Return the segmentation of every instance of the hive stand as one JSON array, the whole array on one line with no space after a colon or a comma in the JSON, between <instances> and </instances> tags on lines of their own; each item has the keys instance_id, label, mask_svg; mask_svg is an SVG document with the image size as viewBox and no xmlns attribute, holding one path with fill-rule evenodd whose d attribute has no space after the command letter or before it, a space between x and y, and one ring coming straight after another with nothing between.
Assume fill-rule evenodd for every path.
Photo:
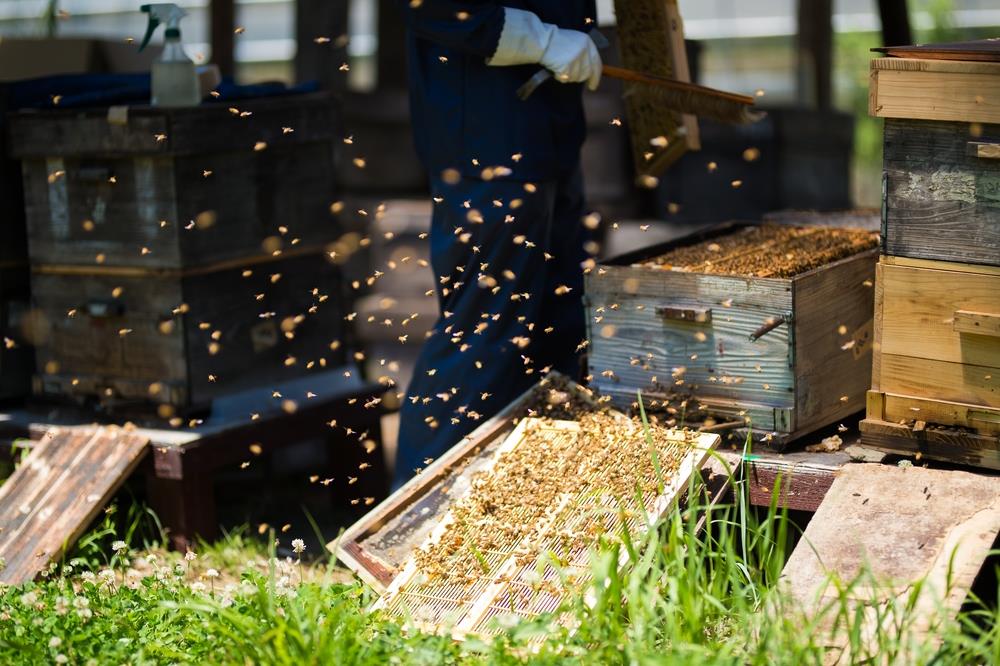
<instances>
[{"instance_id":1,"label":"hive stand","mask_svg":"<svg viewBox=\"0 0 1000 666\"><path fill-rule=\"evenodd\" d=\"M380 497L386 494L386 474L381 449L380 416L384 413L378 402L385 388L362 380L357 369L350 366L258 389L244 390L215 400L210 415L192 428L137 427L133 433L149 440L152 452L143 468L149 503L168 532L171 547L182 550L194 545L196 538L211 539L218 533L213 481L217 473L240 468L241 463L306 439L336 436L338 464L354 470L361 461L371 465L352 488L358 495ZM7 439L22 437L40 438L55 425L79 425L95 421L96 414L71 409L40 411L36 408L19 410L0 415L0 437ZM288 412L283 404L290 399L298 408ZM370 454L364 445L366 439L377 445Z\"/></svg>"}]
</instances>

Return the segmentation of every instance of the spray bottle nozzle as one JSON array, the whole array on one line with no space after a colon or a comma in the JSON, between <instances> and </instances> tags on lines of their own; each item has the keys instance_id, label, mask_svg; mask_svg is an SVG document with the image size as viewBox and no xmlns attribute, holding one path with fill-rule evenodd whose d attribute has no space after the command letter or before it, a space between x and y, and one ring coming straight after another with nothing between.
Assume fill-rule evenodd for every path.
<instances>
[{"instance_id":1,"label":"spray bottle nozzle","mask_svg":"<svg viewBox=\"0 0 1000 666\"><path fill-rule=\"evenodd\" d=\"M174 3L155 3L142 5L140 9L149 16L146 32L140 45L139 51L143 50L148 44L159 25L165 22L168 27L168 32L174 33L167 36L179 36L180 21L188 14Z\"/></svg>"}]
</instances>

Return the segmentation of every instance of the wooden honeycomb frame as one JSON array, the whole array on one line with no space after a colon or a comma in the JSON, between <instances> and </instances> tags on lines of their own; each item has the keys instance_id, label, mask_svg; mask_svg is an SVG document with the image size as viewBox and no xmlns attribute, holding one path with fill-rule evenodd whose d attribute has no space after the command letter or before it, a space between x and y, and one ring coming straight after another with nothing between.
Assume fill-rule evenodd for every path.
<instances>
[{"instance_id":1,"label":"wooden honeycomb frame","mask_svg":"<svg viewBox=\"0 0 1000 666\"><path fill-rule=\"evenodd\" d=\"M454 579L438 580L428 576L418 552L412 555L376 606L425 630L450 634L459 640L471 634L488 636L496 631L493 619L506 615L528 618L558 610L569 593L583 589L590 573L589 550L598 540L590 535L574 543L558 565L539 556L533 561L524 557L525 550L551 554L560 552L561 534L584 534L597 520L607 535L624 528L632 537L651 527L676 501L719 441L718 435L670 430L663 439L664 447L656 453L678 463L671 473L664 474L659 492L649 492L640 502L605 491L596 493L583 484L562 492L541 520L531 522L532 529L504 543L500 548L471 544L482 567L472 567L464 585L454 583ZM571 421L552 421L524 418L496 450L482 473L492 474L504 456L513 455L518 447L543 446L546 453L558 451L560 438L565 447L576 447L581 424ZM422 552L440 543L459 521L450 509L421 547ZM595 467L590 477L599 486L609 474L603 467ZM629 422L632 438L640 434L639 428ZM623 550L619 566L627 564L627 551ZM460 527L463 534L476 536ZM532 547L524 548L530 539Z\"/></svg>"},{"instance_id":2,"label":"wooden honeycomb frame","mask_svg":"<svg viewBox=\"0 0 1000 666\"><path fill-rule=\"evenodd\" d=\"M615 0L615 12L623 67L648 74L690 82L690 74L685 47L683 25L676 0ZM650 178L657 178L672 164L689 150L699 150L701 146L697 119L694 115L676 113L665 108L661 99L651 87L637 84L626 85L625 100L637 180L642 183Z\"/></svg>"}]
</instances>

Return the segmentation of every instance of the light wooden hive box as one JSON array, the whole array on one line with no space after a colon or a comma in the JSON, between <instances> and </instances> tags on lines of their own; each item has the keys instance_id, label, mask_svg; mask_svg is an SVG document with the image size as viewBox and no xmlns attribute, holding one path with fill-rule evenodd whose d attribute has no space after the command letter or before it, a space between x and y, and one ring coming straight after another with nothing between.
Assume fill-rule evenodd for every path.
<instances>
[{"instance_id":1,"label":"light wooden hive box","mask_svg":"<svg viewBox=\"0 0 1000 666\"><path fill-rule=\"evenodd\" d=\"M876 58L871 65L870 114L885 118L884 145L883 257L878 268L873 375L866 420L862 423L863 443L875 448L1000 469L1000 62L971 62L908 58Z\"/></svg>"},{"instance_id":2,"label":"light wooden hive box","mask_svg":"<svg viewBox=\"0 0 1000 666\"><path fill-rule=\"evenodd\" d=\"M647 408L692 397L678 420L700 421L707 414L730 422L750 420L754 432L777 449L798 437L851 416L863 409L870 378L873 298L877 249L871 249L788 278L750 277L666 270L648 267L642 264L674 249L723 238L750 225L729 223L686 237L624 255L599 264L586 277L585 285L592 386L622 408L634 407L640 389Z\"/></svg>"}]
</instances>

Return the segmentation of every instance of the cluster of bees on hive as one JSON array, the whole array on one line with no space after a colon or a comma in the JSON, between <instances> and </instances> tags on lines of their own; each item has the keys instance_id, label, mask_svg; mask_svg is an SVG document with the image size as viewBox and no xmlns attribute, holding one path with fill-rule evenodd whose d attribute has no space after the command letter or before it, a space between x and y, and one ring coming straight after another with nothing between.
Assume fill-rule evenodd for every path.
<instances>
[{"instance_id":1,"label":"cluster of bees on hive","mask_svg":"<svg viewBox=\"0 0 1000 666\"><path fill-rule=\"evenodd\" d=\"M618 540L626 521L645 520L661 485L676 471L688 450L693 434L650 427L648 442L641 422L610 411L581 406L575 415L580 431L573 433L551 429L549 418L534 422L518 445L498 457L493 467L474 476L471 491L450 506L451 522L438 540L415 552L417 564L425 585L471 585L484 578L509 583L520 575L517 571L547 557L553 564L586 567L586 553L599 539ZM501 575L491 569L513 556L517 567L508 574ZM538 581L539 586L557 589L552 581Z\"/></svg>"},{"instance_id":2,"label":"cluster of bees on hive","mask_svg":"<svg viewBox=\"0 0 1000 666\"><path fill-rule=\"evenodd\" d=\"M877 246L879 241L878 233L861 230L818 227L793 227L775 224L752 226L720 238L674 249L647 262L645 266L652 268L711 274L757 277L788 278Z\"/></svg>"}]
</instances>

